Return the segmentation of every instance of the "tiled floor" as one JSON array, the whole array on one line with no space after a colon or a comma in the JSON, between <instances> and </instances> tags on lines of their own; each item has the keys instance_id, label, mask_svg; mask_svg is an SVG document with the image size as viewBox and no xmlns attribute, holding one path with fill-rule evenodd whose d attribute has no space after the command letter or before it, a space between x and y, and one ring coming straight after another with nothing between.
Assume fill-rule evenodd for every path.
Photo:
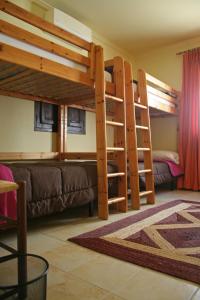
<instances>
[{"instance_id":1,"label":"tiled floor","mask_svg":"<svg viewBox=\"0 0 200 300\"><path fill-rule=\"evenodd\" d=\"M108 221L99 220L97 217L87 218L87 210L76 210L71 213L67 212L51 217L44 218L41 220L35 220L29 225L28 244L29 252L35 253L43 256L49 261L50 265L48 276L48 300L115 300L176 300L200 300L200 289L198 285L147 269L100 254L79 246L67 241L68 238L76 235L96 228L137 212L131 211L126 214L111 214ZM176 199L191 199L200 200L200 193L180 191L162 191L157 194L157 203L163 202ZM11 232L4 237L8 243L12 245L15 243L14 234ZM151 206L143 205L142 210Z\"/></svg>"}]
</instances>

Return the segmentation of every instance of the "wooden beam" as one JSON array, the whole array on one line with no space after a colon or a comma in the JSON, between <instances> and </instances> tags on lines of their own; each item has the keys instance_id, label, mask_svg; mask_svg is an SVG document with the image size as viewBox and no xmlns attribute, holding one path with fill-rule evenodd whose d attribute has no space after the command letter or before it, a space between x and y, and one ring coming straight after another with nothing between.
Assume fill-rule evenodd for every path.
<instances>
[{"instance_id":1,"label":"wooden beam","mask_svg":"<svg viewBox=\"0 0 200 300\"><path fill-rule=\"evenodd\" d=\"M67 48L57 44L44 38L40 37L37 35L20 28L0 19L0 32L18 40L19 40L28 44L30 44L54 54L56 54L60 56L88 67L90 66L90 59L87 57L73 51Z\"/></svg>"},{"instance_id":2,"label":"wooden beam","mask_svg":"<svg viewBox=\"0 0 200 300\"><path fill-rule=\"evenodd\" d=\"M26 160L48 160L57 159L58 157L58 152L0 152L0 161Z\"/></svg>"},{"instance_id":3,"label":"wooden beam","mask_svg":"<svg viewBox=\"0 0 200 300\"><path fill-rule=\"evenodd\" d=\"M48 103L57 105L64 104L66 104L61 102L63 101L58 100L54 100L37 96L30 95L17 92L9 91L4 90L0 89L0 95L22 99L32 101L36 101ZM83 105L73 104L75 105L68 105L68 107L70 107L80 109L94 113L96 113L96 109L95 108L91 108Z\"/></svg>"},{"instance_id":4,"label":"wooden beam","mask_svg":"<svg viewBox=\"0 0 200 300\"><path fill-rule=\"evenodd\" d=\"M96 109L95 108L91 108L86 106L79 105L73 104L75 105L68 105L68 107L70 107L84 110L89 112L96 113Z\"/></svg>"},{"instance_id":5,"label":"wooden beam","mask_svg":"<svg viewBox=\"0 0 200 300\"><path fill-rule=\"evenodd\" d=\"M77 160L96 160L97 158L97 153L95 152L65 152L67 153L62 153L61 156L62 160L66 159ZM115 154L112 152L110 153L108 153L108 158L109 160L113 160L115 158Z\"/></svg>"},{"instance_id":6,"label":"wooden beam","mask_svg":"<svg viewBox=\"0 0 200 300\"><path fill-rule=\"evenodd\" d=\"M0 0L0 10L26 22L32 25L58 37L62 39L88 51L90 51L90 43L75 35L65 30L60 28L49 22L39 17L8 1L4 0Z\"/></svg>"},{"instance_id":7,"label":"wooden beam","mask_svg":"<svg viewBox=\"0 0 200 300\"><path fill-rule=\"evenodd\" d=\"M91 49L89 54L90 64L89 70L90 78L90 79L94 80L95 76L95 44L93 43L91 43Z\"/></svg>"},{"instance_id":8,"label":"wooden beam","mask_svg":"<svg viewBox=\"0 0 200 300\"><path fill-rule=\"evenodd\" d=\"M115 84L110 82L106 81L106 93L114 96L116 93L116 88Z\"/></svg>"},{"instance_id":9,"label":"wooden beam","mask_svg":"<svg viewBox=\"0 0 200 300\"><path fill-rule=\"evenodd\" d=\"M104 62L105 68L113 67L114 65L114 60L112 59L108 60L107 60Z\"/></svg>"}]
</instances>

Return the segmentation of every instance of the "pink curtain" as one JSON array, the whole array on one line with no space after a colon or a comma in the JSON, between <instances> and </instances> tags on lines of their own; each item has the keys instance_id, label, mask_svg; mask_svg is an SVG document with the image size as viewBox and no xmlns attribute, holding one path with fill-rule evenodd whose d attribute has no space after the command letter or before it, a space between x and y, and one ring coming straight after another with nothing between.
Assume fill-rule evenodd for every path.
<instances>
[{"instance_id":1,"label":"pink curtain","mask_svg":"<svg viewBox=\"0 0 200 300\"><path fill-rule=\"evenodd\" d=\"M200 48L186 52L183 56L183 77L181 98L180 107L180 128L179 145L180 163L183 168L184 172L184 176L179 180L178 187L187 189L196 190L200 190Z\"/></svg>"}]
</instances>

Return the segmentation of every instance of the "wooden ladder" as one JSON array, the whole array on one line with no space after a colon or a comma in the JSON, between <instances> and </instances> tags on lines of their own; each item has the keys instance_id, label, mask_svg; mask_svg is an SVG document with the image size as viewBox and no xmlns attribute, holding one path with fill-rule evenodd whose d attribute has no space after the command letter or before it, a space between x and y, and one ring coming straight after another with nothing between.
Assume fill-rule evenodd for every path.
<instances>
[{"instance_id":1,"label":"wooden ladder","mask_svg":"<svg viewBox=\"0 0 200 300\"><path fill-rule=\"evenodd\" d=\"M127 109L126 107L127 129L127 139L128 151L129 169L131 196L132 209L140 209L140 197L147 197L147 204L154 204L155 202L154 177L153 176L152 151L151 135L150 126L150 120L148 102L147 86L146 81L146 76L143 70L138 70L138 91L140 102L136 102L134 98L134 90L132 80L132 68L129 63L125 62L125 75L126 97L126 101ZM144 155L144 169L139 171L138 160L138 152L142 151ZM146 191L140 191L139 180L139 174L145 174L145 183ZM138 146L138 136L137 131L140 131L141 135L141 146ZM139 115L140 123L138 126L136 123L136 108Z\"/></svg>"},{"instance_id":2,"label":"wooden ladder","mask_svg":"<svg viewBox=\"0 0 200 300\"><path fill-rule=\"evenodd\" d=\"M96 70L95 87L96 109L96 123L97 145L97 159L98 181L98 214L100 219L108 219L109 211L109 205L116 204L116 206L119 211L126 212L128 208L127 199L127 159L126 136L126 126L125 99L124 63L121 57L113 58L114 72L114 79L116 90L116 95L113 96L106 94L105 89L104 64L103 49L96 45ZM118 196L109 199L108 190L108 179L118 177ZM109 154L113 154L114 159L116 163L118 171L114 173L108 173L107 166ZM111 125L114 129L114 147L108 147L107 142L107 127ZM114 120L108 120L106 113L106 103L111 102L114 108Z\"/></svg>"}]
</instances>

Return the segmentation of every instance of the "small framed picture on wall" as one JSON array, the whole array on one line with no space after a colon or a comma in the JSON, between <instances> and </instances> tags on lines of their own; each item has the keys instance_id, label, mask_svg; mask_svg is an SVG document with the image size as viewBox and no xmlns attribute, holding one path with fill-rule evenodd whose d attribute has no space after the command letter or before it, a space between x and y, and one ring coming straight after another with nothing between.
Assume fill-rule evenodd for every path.
<instances>
[{"instance_id":1,"label":"small framed picture on wall","mask_svg":"<svg viewBox=\"0 0 200 300\"><path fill-rule=\"evenodd\" d=\"M85 111L80 109L68 107L67 127L67 129L68 133L75 134L82 134L82 135L86 134L86 125L85 127L86 121L85 122L86 115Z\"/></svg>"}]
</instances>

